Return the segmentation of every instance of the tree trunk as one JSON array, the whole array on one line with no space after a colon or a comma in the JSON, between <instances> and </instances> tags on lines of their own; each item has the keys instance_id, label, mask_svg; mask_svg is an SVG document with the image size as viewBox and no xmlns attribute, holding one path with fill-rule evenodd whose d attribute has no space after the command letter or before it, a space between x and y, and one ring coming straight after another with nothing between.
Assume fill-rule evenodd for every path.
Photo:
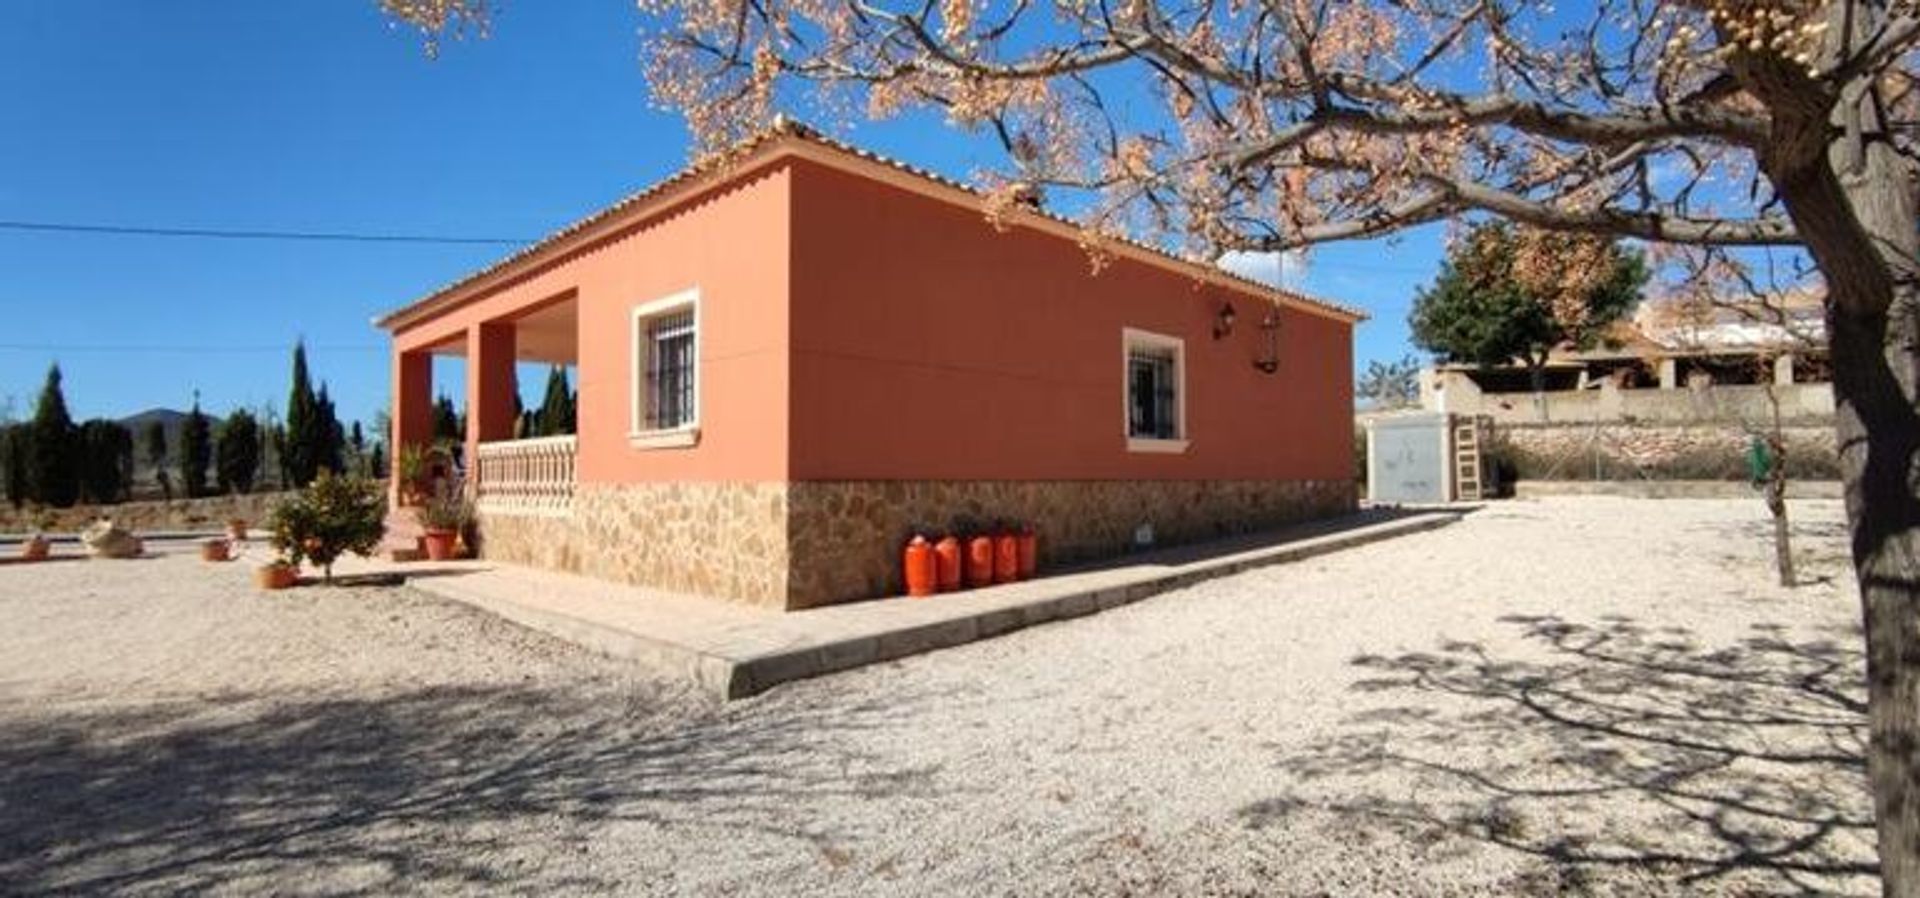
<instances>
[{"instance_id":1,"label":"tree trunk","mask_svg":"<svg viewBox=\"0 0 1920 898\"><path fill-rule=\"evenodd\" d=\"M1844 97L1835 118L1842 136L1835 140L1825 122L1775 121L1790 132L1807 125L1819 134L1820 155L1811 160L1791 158L1796 136L1775 137L1780 145L1768 170L1828 286L1827 316L1836 402L1836 425L1853 560L1860 587L1866 643L1870 728L1868 765L1878 825L1878 844L1885 895L1920 898L1920 751L1915 740L1920 718L1920 288L1914 260L1920 257L1920 228L1916 228L1915 170L1879 132L1870 92Z\"/></svg>"},{"instance_id":2,"label":"tree trunk","mask_svg":"<svg viewBox=\"0 0 1920 898\"><path fill-rule=\"evenodd\" d=\"M1776 567L1779 585L1790 587L1795 586L1797 580L1792 557L1790 541L1790 526L1785 498L1787 484L1785 474L1780 468L1779 456L1775 455L1775 470L1770 474L1766 487L1766 503L1772 517Z\"/></svg>"},{"instance_id":3,"label":"tree trunk","mask_svg":"<svg viewBox=\"0 0 1920 898\"><path fill-rule=\"evenodd\" d=\"M1920 753L1915 742L1920 718L1920 498L1916 498L1916 462L1920 460L1920 420L1916 419L1915 311L1920 301L1912 285L1901 289L1892 313L1876 320L1836 310L1830 314L1841 466L1852 538L1852 555L1860 584L1866 640L1871 734L1868 764L1879 827L1879 845L1886 895L1920 898Z\"/></svg>"},{"instance_id":4,"label":"tree trunk","mask_svg":"<svg viewBox=\"0 0 1920 898\"><path fill-rule=\"evenodd\" d=\"M1770 415L1770 428L1765 443L1771 455L1765 488L1766 503L1773 520L1773 531L1777 578L1781 586L1794 587L1797 579L1793 563L1786 496L1788 484L1786 449L1779 392L1769 370L1762 370Z\"/></svg>"},{"instance_id":5,"label":"tree trunk","mask_svg":"<svg viewBox=\"0 0 1920 898\"><path fill-rule=\"evenodd\" d=\"M1737 54L1729 64L1771 113L1769 140L1760 162L1826 281L1828 333L1834 380L1837 438L1853 560L1861 594L1866 650L1870 737L1866 760L1876 814L1883 889L1888 897L1920 898L1920 590L1920 225L1916 163L1901 154L1881 117L1886 101L1872 82L1856 81L1837 90L1768 54ZM1830 63L1875 34L1888 15L1885 2L1830 4L1823 63Z\"/></svg>"}]
</instances>

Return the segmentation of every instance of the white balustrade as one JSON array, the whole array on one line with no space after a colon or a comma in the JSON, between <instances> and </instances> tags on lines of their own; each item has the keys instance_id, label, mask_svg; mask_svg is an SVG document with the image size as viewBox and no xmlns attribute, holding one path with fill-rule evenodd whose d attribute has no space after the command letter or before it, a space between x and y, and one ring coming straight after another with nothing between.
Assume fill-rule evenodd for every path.
<instances>
[{"instance_id":1,"label":"white balustrade","mask_svg":"<svg viewBox=\"0 0 1920 898\"><path fill-rule=\"evenodd\" d=\"M475 483L475 501L479 511L495 513L565 513L570 511L575 487L576 437L570 435L530 439L481 443L478 448Z\"/></svg>"}]
</instances>

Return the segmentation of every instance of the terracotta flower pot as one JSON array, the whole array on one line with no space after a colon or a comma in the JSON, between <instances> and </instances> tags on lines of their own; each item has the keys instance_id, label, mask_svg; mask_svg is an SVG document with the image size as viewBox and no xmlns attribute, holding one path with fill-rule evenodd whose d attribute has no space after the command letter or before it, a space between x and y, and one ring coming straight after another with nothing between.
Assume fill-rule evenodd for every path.
<instances>
[{"instance_id":1,"label":"terracotta flower pot","mask_svg":"<svg viewBox=\"0 0 1920 898\"><path fill-rule=\"evenodd\" d=\"M457 532L448 530L427 530L421 539L429 560L438 561L450 560L456 557L455 545L456 547Z\"/></svg>"},{"instance_id":2,"label":"terracotta flower pot","mask_svg":"<svg viewBox=\"0 0 1920 898\"><path fill-rule=\"evenodd\" d=\"M41 536L32 536L21 544L20 554L22 558L34 561L43 560L49 557L51 548L51 541Z\"/></svg>"},{"instance_id":3,"label":"terracotta flower pot","mask_svg":"<svg viewBox=\"0 0 1920 898\"><path fill-rule=\"evenodd\" d=\"M208 539L200 543L200 551L202 560L206 562L224 562L230 560L230 543L224 539Z\"/></svg>"},{"instance_id":4,"label":"terracotta flower pot","mask_svg":"<svg viewBox=\"0 0 1920 898\"><path fill-rule=\"evenodd\" d=\"M227 538L231 541L238 542L247 540L248 522L243 519L235 518L227 521Z\"/></svg>"},{"instance_id":5,"label":"terracotta flower pot","mask_svg":"<svg viewBox=\"0 0 1920 898\"><path fill-rule=\"evenodd\" d=\"M297 581L297 571L292 565L281 563L272 563L256 568L255 577L256 585L262 590L282 590L294 586Z\"/></svg>"}]
</instances>

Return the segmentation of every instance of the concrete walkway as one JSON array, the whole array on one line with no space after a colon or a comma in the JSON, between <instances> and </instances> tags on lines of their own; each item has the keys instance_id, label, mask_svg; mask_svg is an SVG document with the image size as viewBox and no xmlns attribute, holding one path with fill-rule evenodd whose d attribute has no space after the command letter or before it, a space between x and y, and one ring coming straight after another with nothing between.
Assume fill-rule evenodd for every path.
<instances>
[{"instance_id":1,"label":"concrete walkway","mask_svg":"<svg viewBox=\"0 0 1920 898\"><path fill-rule=\"evenodd\" d=\"M1099 612L1163 592L1259 566L1287 562L1442 526L1459 519L1459 511L1373 511L1257 535L1135 555L1107 563L1051 572L1033 580L915 600L883 599L788 613L534 569L481 562L421 563L398 566L414 588L492 612L522 625L689 680L724 700L748 696L785 682L989 638L1032 625ZM394 564L343 561L335 567L344 574L394 571Z\"/></svg>"}]
</instances>

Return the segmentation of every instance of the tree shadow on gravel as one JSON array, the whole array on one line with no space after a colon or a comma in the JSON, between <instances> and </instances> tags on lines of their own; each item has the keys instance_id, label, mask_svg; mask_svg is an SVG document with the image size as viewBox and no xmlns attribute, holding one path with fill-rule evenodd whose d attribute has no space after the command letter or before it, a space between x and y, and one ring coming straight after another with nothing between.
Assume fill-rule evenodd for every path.
<instances>
[{"instance_id":1,"label":"tree shadow on gravel","mask_svg":"<svg viewBox=\"0 0 1920 898\"><path fill-rule=\"evenodd\" d=\"M0 706L0 893L196 893L210 891L390 894L398 890L606 891L622 884L595 877L589 860L598 824L625 822L693 828L719 841L753 829L804 840L831 858L837 834L796 806L834 800L935 798L931 769L908 769L849 747L857 734L913 713L913 700L855 706L784 707L776 714L715 711L690 721L653 714L640 697L533 688L432 689L378 699L186 704L127 711L38 715Z\"/></svg>"},{"instance_id":2,"label":"tree shadow on gravel","mask_svg":"<svg viewBox=\"0 0 1920 898\"><path fill-rule=\"evenodd\" d=\"M1352 662L1370 674L1353 688L1370 694L1405 697L1408 702L1354 714L1343 732L1283 758L1280 765L1299 788L1241 809L1248 827L1319 825L1353 834L1389 832L1440 858L1474 843L1503 847L1533 860L1512 888L1523 891L1710 891L1723 894L1879 892L1871 807L1864 769L1865 705L1858 633L1798 641L1780 628L1761 626L1730 646L1704 646L1682 628L1652 628L1618 616L1583 625L1552 617L1506 617L1538 649L1504 658L1476 643L1447 643L1434 652L1358 657Z\"/></svg>"}]
</instances>

